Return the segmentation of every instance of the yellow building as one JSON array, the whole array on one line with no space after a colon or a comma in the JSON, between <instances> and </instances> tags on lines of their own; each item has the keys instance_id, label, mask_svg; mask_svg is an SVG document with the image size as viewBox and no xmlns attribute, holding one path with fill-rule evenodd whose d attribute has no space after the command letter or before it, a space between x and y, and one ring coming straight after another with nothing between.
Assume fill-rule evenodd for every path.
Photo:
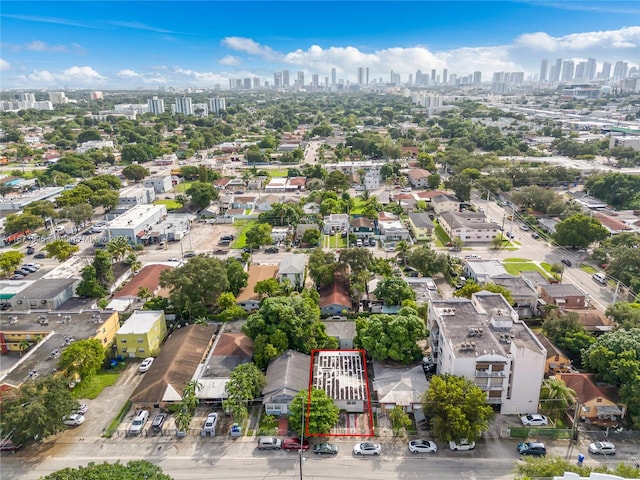
<instances>
[{"instance_id":1,"label":"yellow building","mask_svg":"<svg viewBox=\"0 0 640 480\"><path fill-rule=\"evenodd\" d=\"M135 311L116 333L116 342L118 355L125 357L136 358L144 358L152 356L157 356L160 350L160 346L167 333L166 321L164 311Z\"/></svg>"}]
</instances>

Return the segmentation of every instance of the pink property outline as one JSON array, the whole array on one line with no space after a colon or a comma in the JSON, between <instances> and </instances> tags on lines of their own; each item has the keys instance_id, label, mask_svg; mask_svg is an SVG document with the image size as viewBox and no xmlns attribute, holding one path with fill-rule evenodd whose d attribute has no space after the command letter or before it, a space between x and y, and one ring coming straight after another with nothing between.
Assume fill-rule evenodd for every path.
<instances>
[{"instance_id":1,"label":"pink property outline","mask_svg":"<svg viewBox=\"0 0 640 480\"><path fill-rule=\"evenodd\" d=\"M373 425L373 418L371 406L369 386L366 358L366 351L361 349L345 350L324 350L316 349L311 352L311 357L309 373L307 407L305 429L305 437L352 437L356 436L363 437L371 437L375 436ZM370 433L360 434L311 434L308 430L308 421L311 407L310 402L313 376L314 358L317 352L357 352L361 355L364 367L364 376L366 395L365 413L368 417L370 429Z\"/></svg>"}]
</instances>

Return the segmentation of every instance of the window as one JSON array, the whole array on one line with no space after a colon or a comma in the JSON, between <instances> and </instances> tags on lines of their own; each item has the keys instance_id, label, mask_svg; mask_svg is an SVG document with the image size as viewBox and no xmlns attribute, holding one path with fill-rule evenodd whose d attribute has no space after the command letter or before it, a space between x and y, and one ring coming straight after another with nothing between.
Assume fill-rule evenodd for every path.
<instances>
[{"instance_id":1,"label":"window","mask_svg":"<svg viewBox=\"0 0 640 480\"><path fill-rule=\"evenodd\" d=\"M127 353L127 348L123 348L122 351L122 353Z\"/></svg>"},{"instance_id":2,"label":"window","mask_svg":"<svg viewBox=\"0 0 640 480\"><path fill-rule=\"evenodd\" d=\"M127 343L127 340L123 338L121 339L121 343Z\"/></svg>"},{"instance_id":3,"label":"window","mask_svg":"<svg viewBox=\"0 0 640 480\"><path fill-rule=\"evenodd\" d=\"M138 338L137 341L137 343L143 343L143 339L142 338Z\"/></svg>"},{"instance_id":4,"label":"window","mask_svg":"<svg viewBox=\"0 0 640 480\"><path fill-rule=\"evenodd\" d=\"M142 348L138 350L140 353L144 353L145 351L146 350Z\"/></svg>"}]
</instances>

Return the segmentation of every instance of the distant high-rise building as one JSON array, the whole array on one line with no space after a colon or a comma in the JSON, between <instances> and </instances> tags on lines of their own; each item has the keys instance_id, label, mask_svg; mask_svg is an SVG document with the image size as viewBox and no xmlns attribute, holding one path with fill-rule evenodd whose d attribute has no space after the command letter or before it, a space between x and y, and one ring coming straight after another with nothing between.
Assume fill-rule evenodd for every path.
<instances>
[{"instance_id":1,"label":"distant high-rise building","mask_svg":"<svg viewBox=\"0 0 640 480\"><path fill-rule=\"evenodd\" d=\"M611 75L611 63L607 62L604 62L602 68L601 74L600 75L602 79L609 79Z\"/></svg>"},{"instance_id":2,"label":"distant high-rise building","mask_svg":"<svg viewBox=\"0 0 640 480\"><path fill-rule=\"evenodd\" d=\"M448 71L445 67L445 69L443 69L442 78L442 84L444 85L448 85L449 83L453 83L453 80L450 80L449 76L448 75Z\"/></svg>"},{"instance_id":3,"label":"distant high-rise building","mask_svg":"<svg viewBox=\"0 0 640 480\"><path fill-rule=\"evenodd\" d=\"M35 94L31 93L16 93L18 94L14 94L14 98L16 101L23 102L35 102Z\"/></svg>"},{"instance_id":4,"label":"distant high-rise building","mask_svg":"<svg viewBox=\"0 0 640 480\"><path fill-rule=\"evenodd\" d=\"M305 84L304 73L304 71L298 71L297 74L297 78L298 86L299 88L303 88Z\"/></svg>"},{"instance_id":5,"label":"distant high-rise building","mask_svg":"<svg viewBox=\"0 0 640 480\"><path fill-rule=\"evenodd\" d=\"M586 79L587 62L579 62L576 66L575 72L575 76L574 77L576 81L585 81Z\"/></svg>"},{"instance_id":6,"label":"distant high-rise building","mask_svg":"<svg viewBox=\"0 0 640 480\"><path fill-rule=\"evenodd\" d=\"M556 78L555 68L556 70L555 64L549 67L549 73L548 77L550 82L552 80L550 79Z\"/></svg>"},{"instance_id":7,"label":"distant high-rise building","mask_svg":"<svg viewBox=\"0 0 640 480\"><path fill-rule=\"evenodd\" d=\"M335 85L336 84L337 76L336 68L335 67L331 69L331 85Z\"/></svg>"},{"instance_id":8,"label":"distant high-rise building","mask_svg":"<svg viewBox=\"0 0 640 480\"><path fill-rule=\"evenodd\" d=\"M213 113L218 115L221 111L226 110L226 102L225 98L216 97L214 98L210 98L209 101L209 110Z\"/></svg>"},{"instance_id":9,"label":"distant high-rise building","mask_svg":"<svg viewBox=\"0 0 640 480\"><path fill-rule=\"evenodd\" d=\"M588 58L587 62L587 66L585 76L587 81L592 81L595 79L596 75L597 64L596 63L596 59L592 58Z\"/></svg>"},{"instance_id":10,"label":"distant high-rise building","mask_svg":"<svg viewBox=\"0 0 640 480\"><path fill-rule=\"evenodd\" d=\"M431 74L431 83L434 84L436 83L436 69L432 69Z\"/></svg>"},{"instance_id":11,"label":"distant high-rise building","mask_svg":"<svg viewBox=\"0 0 640 480\"><path fill-rule=\"evenodd\" d=\"M285 87L285 88L290 86L290 77L289 79L290 74L289 70L283 70L282 75L282 86Z\"/></svg>"},{"instance_id":12,"label":"distant high-rise building","mask_svg":"<svg viewBox=\"0 0 640 480\"><path fill-rule=\"evenodd\" d=\"M101 100L104 98L103 93L102 91L91 91L91 99L94 100Z\"/></svg>"},{"instance_id":13,"label":"distant high-rise building","mask_svg":"<svg viewBox=\"0 0 640 480\"><path fill-rule=\"evenodd\" d=\"M563 59L559 58L555 60L554 71L554 75L550 77L550 82L559 82L561 77L562 65L562 60Z\"/></svg>"},{"instance_id":14,"label":"distant high-rise building","mask_svg":"<svg viewBox=\"0 0 640 480\"><path fill-rule=\"evenodd\" d=\"M62 104L66 104L67 100L66 96L64 92L49 92L49 99L53 105Z\"/></svg>"},{"instance_id":15,"label":"distant high-rise building","mask_svg":"<svg viewBox=\"0 0 640 480\"><path fill-rule=\"evenodd\" d=\"M492 83L500 83L505 82L505 72L494 72L493 74Z\"/></svg>"},{"instance_id":16,"label":"distant high-rise building","mask_svg":"<svg viewBox=\"0 0 640 480\"><path fill-rule=\"evenodd\" d=\"M159 115L165 112L164 100L161 98L156 97L158 96L154 96L146 101L148 106L149 112L155 115Z\"/></svg>"},{"instance_id":17,"label":"distant high-rise building","mask_svg":"<svg viewBox=\"0 0 640 480\"><path fill-rule=\"evenodd\" d=\"M191 97L182 96L175 99L175 113L178 114L189 115L193 115L194 111Z\"/></svg>"},{"instance_id":18,"label":"distant high-rise building","mask_svg":"<svg viewBox=\"0 0 640 480\"><path fill-rule=\"evenodd\" d=\"M575 66L573 61L569 60L564 60L562 63L562 68L561 81L566 82L572 81L574 77L574 72Z\"/></svg>"},{"instance_id":19,"label":"distant high-rise building","mask_svg":"<svg viewBox=\"0 0 640 480\"><path fill-rule=\"evenodd\" d=\"M244 89L251 89L252 85L252 79L250 78L245 78L243 82Z\"/></svg>"},{"instance_id":20,"label":"distant high-rise building","mask_svg":"<svg viewBox=\"0 0 640 480\"><path fill-rule=\"evenodd\" d=\"M626 78L628 74L628 65L626 62L622 61L617 61L614 66L613 76L613 80L616 81L622 80Z\"/></svg>"},{"instance_id":21,"label":"distant high-rise building","mask_svg":"<svg viewBox=\"0 0 640 480\"><path fill-rule=\"evenodd\" d=\"M481 81L482 76L482 72L478 71L475 71L473 74L473 81L472 81L474 85L478 85L481 84L482 80Z\"/></svg>"},{"instance_id":22,"label":"distant high-rise building","mask_svg":"<svg viewBox=\"0 0 640 480\"><path fill-rule=\"evenodd\" d=\"M515 84L520 84L524 82L524 72L511 72L511 82Z\"/></svg>"},{"instance_id":23,"label":"distant high-rise building","mask_svg":"<svg viewBox=\"0 0 640 480\"><path fill-rule=\"evenodd\" d=\"M312 74L312 80L311 85L312 83L313 88L319 88L319 75L317 74Z\"/></svg>"},{"instance_id":24,"label":"distant high-rise building","mask_svg":"<svg viewBox=\"0 0 640 480\"><path fill-rule=\"evenodd\" d=\"M327 88L328 88L330 84L329 83L329 77L327 76L325 76L324 87Z\"/></svg>"},{"instance_id":25,"label":"distant high-rise building","mask_svg":"<svg viewBox=\"0 0 640 480\"><path fill-rule=\"evenodd\" d=\"M369 67L366 67L365 72L365 85L368 85L369 83Z\"/></svg>"},{"instance_id":26,"label":"distant high-rise building","mask_svg":"<svg viewBox=\"0 0 640 480\"><path fill-rule=\"evenodd\" d=\"M360 85L364 85L364 67L358 67L357 72L357 84Z\"/></svg>"},{"instance_id":27,"label":"distant high-rise building","mask_svg":"<svg viewBox=\"0 0 640 480\"><path fill-rule=\"evenodd\" d=\"M258 77L254 77L253 80L253 88L255 89L259 89L260 87L260 78Z\"/></svg>"},{"instance_id":28,"label":"distant high-rise building","mask_svg":"<svg viewBox=\"0 0 640 480\"><path fill-rule=\"evenodd\" d=\"M273 84L274 88L282 88L282 72L275 72L274 75L274 80Z\"/></svg>"},{"instance_id":29,"label":"distant high-rise building","mask_svg":"<svg viewBox=\"0 0 640 480\"><path fill-rule=\"evenodd\" d=\"M548 78L548 74L549 60L547 59L542 59L541 61L539 75L539 82L542 83L546 83Z\"/></svg>"}]
</instances>

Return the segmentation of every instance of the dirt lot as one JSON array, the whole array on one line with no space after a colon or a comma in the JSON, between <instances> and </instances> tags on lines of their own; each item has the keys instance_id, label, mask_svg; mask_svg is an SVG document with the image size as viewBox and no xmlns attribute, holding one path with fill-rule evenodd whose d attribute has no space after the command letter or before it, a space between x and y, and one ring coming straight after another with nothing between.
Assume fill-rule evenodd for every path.
<instances>
[{"instance_id":1,"label":"dirt lot","mask_svg":"<svg viewBox=\"0 0 640 480\"><path fill-rule=\"evenodd\" d=\"M232 224L217 224L213 225L204 223L192 223L190 236L192 237L191 242L188 237L183 240L183 249L188 250L192 249L198 253L205 252L210 252L219 248L218 243L221 237L227 235L237 235L239 229Z\"/></svg>"}]
</instances>

